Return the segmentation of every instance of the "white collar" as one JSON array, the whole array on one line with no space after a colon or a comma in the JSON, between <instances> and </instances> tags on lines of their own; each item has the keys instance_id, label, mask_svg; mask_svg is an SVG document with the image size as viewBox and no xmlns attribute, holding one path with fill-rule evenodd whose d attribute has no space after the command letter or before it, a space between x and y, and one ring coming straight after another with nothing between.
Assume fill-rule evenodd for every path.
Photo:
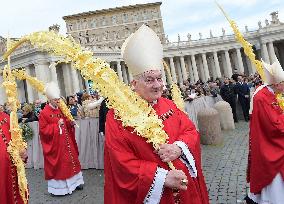
<instances>
[{"instance_id":1,"label":"white collar","mask_svg":"<svg viewBox=\"0 0 284 204\"><path fill-rule=\"evenodd\" d=\"M148 103L152 106L156 104L157 104L158 100L156 100Z\"/></svg>"},{"instance_id":2,"label":"white collar","mask_svg":"<svg viewBox=\"0 0 284 204\"><path fill-rule=\"evenodd\" d=\"M274 94L275 93L273 89L269 86L267 86L268 90L272 93Z\"/></svg>"}]
</instances>

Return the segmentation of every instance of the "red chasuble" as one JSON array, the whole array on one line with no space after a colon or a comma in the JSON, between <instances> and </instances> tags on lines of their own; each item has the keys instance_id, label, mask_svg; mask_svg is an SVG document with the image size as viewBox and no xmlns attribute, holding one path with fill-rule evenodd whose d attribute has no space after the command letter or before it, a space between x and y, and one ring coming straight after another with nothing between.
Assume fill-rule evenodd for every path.
<instances>
[{"instance_id":1,"label":"red chasuble","mask_svg":"<svg viewBox=\"0 0 284 204\"><path fill-rule=\"evenodd\" d=\"M250 144L248 168L248 174L247 179L250 184L250 191L253 193L259 193L263 188L271 183L277 173L281 173L282 177L284 176L284 115L282 110L278 105L275 95L271 92L266 87L261 90L254 96L253 103L253 111L251 116L250 125Z\"/></svg>"},{"instance_id":2,"label":"red chasuble","mask_svg":"<svg viewBox=\"0 0 284 204\"><path fill-rule=\"evenodd\" d=\"M106 126L105 147L105 166L104 170L105 176L105 183L104 190L105 194L104 199L105 204L142 204L149 190L154 179L157 167L159 167L170 170L166 163L162 162L158 155L153 152L154 150L151 144L147 143L145 139L133 133L133 128L123 128L121 121L114 119L114 110L110 110L107 116ZM160 98L157 103L153 107L159 117L163 120L164 128L169 137L168 142L170 144L176 141L182 141L187 145L195 160L198 173L197 179L191 177L187 168L179 158L172 162L176 168L182 170L188 176L188 189L185 191L180 191L181 204L205 204L209 203L207 190L201 168L201 161L200 140L199 135L193 123L189 120L188 116L178 109L173 102L164 98ZM162 204L174 204L173 190L169 188L164 188L160 202Z\"/></svg>"},{"instance_id":3,"label":"red chasuble","mask_svg":"<svg viewBox=\"0 0 284 204\"><path fill-rule=\"evenodd\" d=\"M10 125L10 120L9 116L5 113L4 112L0 112L0 164L0 171L1 175L0 184L0 201L1 203L10 204L19 203L17 204L22 204L23 202L19 192L17 174L16 168L13 164L10 157L9 153L7 151L7 146L11 138L10 131L9 133Z\"/></svg>"},{"instance_id":4,"label":"red chasuble","mask_svg":"<svg viewBox=\"0 0 284 204\"><path fill-rule=\"evenodd\" d=\"M50 105L46 105L44 109L40 112L39 119L39 130L40 138L43 149L44 159L44 163L45 179L48 180L52 179L59 180L65 180L75 175L81 171L80 163L78 157L79 154L77 145L75 139L75 129L63 114L60 109L53 109ZM61 117L64 121L64 125L61 126L62 134L60 134L60 130L58 122Z\"/></svg>"}]
</instances>

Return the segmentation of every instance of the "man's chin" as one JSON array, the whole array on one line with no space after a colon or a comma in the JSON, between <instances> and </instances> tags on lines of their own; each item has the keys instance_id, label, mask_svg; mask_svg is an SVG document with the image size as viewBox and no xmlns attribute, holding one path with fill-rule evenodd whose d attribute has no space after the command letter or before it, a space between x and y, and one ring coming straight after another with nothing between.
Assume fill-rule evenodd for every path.
<instances>
[{"instance_id":1,"label":"man's chin","mask_svg":"<svg viewBox=\"0 0 284 204\"><path fill-rule=\"evenodd\" d=\"M159 99L161 96L161 94L156 94L158 95L153 95L153 97L151 97L151 101L155 101Z\"/></svg>"}]
</instances>

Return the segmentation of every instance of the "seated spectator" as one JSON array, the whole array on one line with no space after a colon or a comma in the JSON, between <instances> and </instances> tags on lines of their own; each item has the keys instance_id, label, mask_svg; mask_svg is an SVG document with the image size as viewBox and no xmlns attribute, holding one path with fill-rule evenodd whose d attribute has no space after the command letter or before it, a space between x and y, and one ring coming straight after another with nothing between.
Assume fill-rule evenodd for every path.
<instances>
[{"instance_id":1,"label":"seated spectator","mask_svg":"<svg viewBox=\"0 0 284 204\"><path fill-rule=\"evenodd\" d=\"M33 110L31 105L27 104L25 105L24 105L23 109L22 107L23 114L22 118L18 121L20 122L25 123L36 121L38 121L38 117L35 114Z\"/></svg>"},{"instance_id":2,"label":"seated spectator","mask_svg":"<svg viewBox=\"0 0 284 204\"><path fill-rule=\"evenodd\" d=\"M82 114L82 107L78 104L75 96L73 95L68 97L67 98L67 105L70 111L72 116L76 119L77 119L81 118Z\"/></svg>"},{"instance_id":3,"label":"seated spectator","mask_svg":"<svg viewBox=\"0 0 284 204\"><path fill-rule=\"evenodd\" d=\"M35 100L34 105L34 112L37 117L38 117L41 110L41 103L42 103L40 99L36 99L38 100Z\"/></svg>"}]
</instances>

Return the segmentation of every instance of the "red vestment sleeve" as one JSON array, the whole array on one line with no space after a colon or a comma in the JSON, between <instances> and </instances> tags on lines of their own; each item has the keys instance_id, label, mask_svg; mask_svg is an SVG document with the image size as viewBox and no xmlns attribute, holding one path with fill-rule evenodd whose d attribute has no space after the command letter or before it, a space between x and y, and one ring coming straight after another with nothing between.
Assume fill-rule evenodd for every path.
<instances>
[{"instance_id":1,"label":"red vestment sleeve","mask_svg":"<svg viewBox=\"0 0 284 204\"><path fill-rule=\"evenodd\" d=\"M150 188L153 181L158 164L154 162L142 160L137 157L134 152L131 145L123 133L123 129L120 122L114 119L113 109L107 114L106 131L105 154L105 171L112 172L106 174L105 181L105 191L107 191L109 196L105 196L105 204L116 203L129 203L129 201L133 201L138 204L142 203L146 196ZM134 139L139 136L134 135L130 135Z\"/></svg>"},{"instance_id":2,"label":"red vestment sleeve","mask_svg":"<svg viewBox=\"0 0 284 204\"><path fill-rule=\"evenodd\" d=\"M52 142L54 136L58 134L59 134L59 126L58 124L50 123L48 120L48 116L46 114L42 113L39 116L39 121L42 121L39 124L39 135L41 136L41 140L45 142L43 143L48 143Z\"/></svg>"}]
</instances>

